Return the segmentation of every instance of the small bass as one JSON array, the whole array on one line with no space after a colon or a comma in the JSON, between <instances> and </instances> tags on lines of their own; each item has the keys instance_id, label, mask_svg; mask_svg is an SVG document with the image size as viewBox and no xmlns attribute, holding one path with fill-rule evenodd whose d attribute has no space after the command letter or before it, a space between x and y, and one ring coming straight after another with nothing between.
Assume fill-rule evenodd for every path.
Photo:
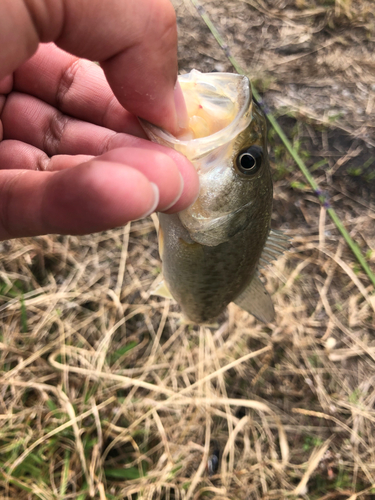
<instances>
[{"instance_id":1,"label":"small bass","mask_svg":"<svg viewBox=\"0 0 375 500\"><path fill-rule=\"evenodd\" d=\"M164 296L171 295L180 305L183 312L190 321L200 324L209 323L222 313L230 302L234 302L260 320L267 323L274 319L274 306L258 275L258 266L275 258L287 247L287 237L270 230L273 187L267 149L267 131L265 117L257 105L253 102L248 78L237 74L223 73L202 73L195 70L179 78L189 113L189 129L177 138L150 123L141 121L148 136L152 141L175 149L184 155L194 164L200 179L200 194L194 204L180 213L171 215L159 213L159 248L165 282L159 288L158 293Z\"/></svg>"}]
</instances>

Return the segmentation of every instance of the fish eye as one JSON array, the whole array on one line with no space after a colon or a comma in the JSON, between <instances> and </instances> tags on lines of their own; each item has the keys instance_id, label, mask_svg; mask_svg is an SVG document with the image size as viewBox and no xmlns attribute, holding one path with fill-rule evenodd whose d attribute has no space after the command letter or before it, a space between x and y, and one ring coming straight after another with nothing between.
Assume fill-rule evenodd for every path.
<instances>
[{"instance_id":1,"label":"fish eye","mask_svg":"<svg viewBox=\"0 0 375 500\"><path fill-rule=\"evenodd\" d=\"M262 164L263 153L263 149L259 146L254 145L240 152L236 160L237 167L240 172L246 175L253 175L258 172Z\"/></svg>"}]
</instances>

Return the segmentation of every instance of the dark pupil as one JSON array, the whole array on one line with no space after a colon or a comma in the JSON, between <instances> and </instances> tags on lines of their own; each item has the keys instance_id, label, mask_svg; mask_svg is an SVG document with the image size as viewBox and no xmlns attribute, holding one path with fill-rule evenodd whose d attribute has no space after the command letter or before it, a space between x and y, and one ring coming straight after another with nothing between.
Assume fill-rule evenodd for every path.
<instances>
[{"instance_id":1,"label":"dark pupil","mask_svg":"<svg viewBox=\"0 0 375 500\"><path fill-rule=\"evenodd\" d=\"M244 150L238 155L237 160L237 167L239 171L246 175L253 175L258 172L261 167L262 163L263 151L261 147L256 145L254 145Z\"/></svg>"},{"instance_id":2,"label":"dark pupil","mask_svg":"<svg viewBox=\"0 0 375 500\"><path fill-rule=\"evenodd\" d=\"M251 169L256 165L256 161L252 155L248 153L245 153L241 155L240 160L241 167L246 170L250 170Z\"/></svg>"}]
</instances>

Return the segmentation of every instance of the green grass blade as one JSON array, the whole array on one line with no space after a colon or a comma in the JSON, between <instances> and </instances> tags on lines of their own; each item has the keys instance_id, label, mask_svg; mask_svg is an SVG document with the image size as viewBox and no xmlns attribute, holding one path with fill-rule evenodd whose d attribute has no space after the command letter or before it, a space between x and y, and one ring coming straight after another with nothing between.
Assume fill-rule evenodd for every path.
<instances>
[{"instance_id":1,"label":"green grass blade","mask_svg":"<svg viewBox=\"0 0 375 500\"><path fill-rule=\"evenodd\" d=\"M134 467L130 467L132 468L107 468L104 470L106 478L108 479L119 480L127 480L138 479L141 477L140 473L138 469Z\"/></svg>"},{"instance_id":2,"label":"green grass blade","mask_svg":"<svg viewBox=\"0 0 375 500\"><path fill-rule=\"evenodd\" d=\"M327 210L327 212L344 238L349 247L364 270L375 288L375 275L370 268L358 245L354 241L351 237L341 221L335 210L330 206L329 202L320 189L304 162L287 137L276 119L268 109L263 105L261 98L255 87L251 84L253 96L260 105L265 113L269 121L273 127L297 165L300 169L316 195L321 203ZM229 48L206 12L197 0L191 0L198 13L209 29L235 70L240 74L247 74L231 54Z\"/></svg>"},{"instance_id":3,"label":"green grass blade","mask_svg":"<svg viewBox=\"0 0 375 500\"><path fill-rule=\"evenodd\" d=\"M70 451L66 450L64 459L63 468L61 476L60 493L60 497L63 499L67 490L68 480L69 476L70 458Z\"/></svg>"}]
</instances>

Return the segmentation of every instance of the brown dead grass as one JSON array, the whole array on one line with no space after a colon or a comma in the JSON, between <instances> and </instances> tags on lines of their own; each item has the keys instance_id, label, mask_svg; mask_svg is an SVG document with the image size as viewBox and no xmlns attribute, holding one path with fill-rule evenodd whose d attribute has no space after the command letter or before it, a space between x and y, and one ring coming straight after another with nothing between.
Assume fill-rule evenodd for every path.
<instances>
[{"instance_id":1,"label":"brown dead grass","mask_svg":"<svg viewBox=\"0 0 375 500\"><path fill-rule=\"evenodd\" d=\"M0 498L85 499L161 498L166 499L369 499L375 496L375 323L373 290L329 218L288 158L276 138L271 135L275 178L274 227L286 229L293 239L292 250L265 272L266 286L273 296L277 313L275 325L263 326L232 303L216 330L182 324L178 305L149 295L161 269L153 224L150 218L113 231L82 237L45 237L1 243L0 282L1 362L0 397ZM283 124L306 158L319 182L364 254L375 247L373 182L362 175L351 176L347 169L362 165L371 155L373 107L361 104L361 85L374 85L372 69L374 51L372 2L270 2L251 0L244 2L210 2L205 5L249 68L269 81L269 103L275 103L275 94L289 99ZM225 60L198 19L177 4L181 27L191 26L181 33L182 69L192 65L204 70L228 68ZM310 41L314 25L315 46L300 57L276 54L276 48ZM332 127L322 127L322 100L347 111ZM353 87L350 100L336 96L331 83ZM209 476L206 463L216 454L219 458L219 467ZM353 71L339 72L340 49ZM321 93L311 87L323 77L329 80ZM359 141L357 120L363 120L363 132ZM359 49L354 45L355 36L362 42ZM370 113L358 114L360 105ZM299 115L289 115L296 106ZM327 162L314 168L322 158ZM304 107L297 102L302 94ZM302 75L295 70L303 65ZM301 63L310 59L310 67ZM193 54L191 37L195 38Z\"/></svg>"}]
</instances>

